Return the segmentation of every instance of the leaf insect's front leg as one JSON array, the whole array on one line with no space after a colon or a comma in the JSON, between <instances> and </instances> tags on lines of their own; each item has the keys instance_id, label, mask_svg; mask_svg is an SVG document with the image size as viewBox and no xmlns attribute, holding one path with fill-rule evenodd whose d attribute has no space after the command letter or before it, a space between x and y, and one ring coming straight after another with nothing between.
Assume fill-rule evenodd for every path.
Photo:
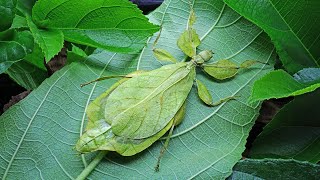
<instances>
[{"instance_id":1,"label":"leaf insect's front leg","mask_svg":"<svg viewBox=\"0 0 320 180\"><path fill-rule=\"evenodd\" d=\"M82 87L83 87L92 83L108 79L117 78L121 77L122 78L131 78L141 74L142 73L146 71L138 70L126 75L118 75L104 76L88 82L80 85Z\"/></svg>"}]
</instances>

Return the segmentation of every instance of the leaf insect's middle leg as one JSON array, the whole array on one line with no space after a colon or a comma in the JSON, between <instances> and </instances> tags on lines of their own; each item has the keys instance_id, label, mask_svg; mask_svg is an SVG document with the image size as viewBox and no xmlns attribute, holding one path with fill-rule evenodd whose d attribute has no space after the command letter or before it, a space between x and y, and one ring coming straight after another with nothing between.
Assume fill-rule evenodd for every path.
<instances>
[{"instance_id":1,"label":"leaf insect's middle leg","mask_svg":"<svg viewBox=\"0 0 320 180\"><path fill-rule=\"evenodd\" d=\"M170 129L168 136L167 135L166 140L162 148L161 147L160 155L158 157L157 163L155 167L155 171L158 172L159 172L160 167L160 163L162 156L163 158L164 153L167 149L169 144L170 139L173 133L173 130L175 126L175 124L173 124Z\"/></svg>"}]
</instances>

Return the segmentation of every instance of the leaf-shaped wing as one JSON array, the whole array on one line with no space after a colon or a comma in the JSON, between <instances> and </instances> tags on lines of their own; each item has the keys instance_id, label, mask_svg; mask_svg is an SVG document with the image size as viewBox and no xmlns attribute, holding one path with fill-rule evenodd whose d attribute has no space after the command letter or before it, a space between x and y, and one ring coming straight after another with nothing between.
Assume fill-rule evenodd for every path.
<instances>
[{"instance_id":1,"label":"leaf-shaped wing","mask_svg":"<svg viewBox=\"0 0 320 180\"><path fill-rule=\"evenodd\" d=\"M156 134L149 138L137 140L120 137L114 135L111 129L111 126L106 122L104 118L105 100L109 97L110 93L114 91L117 87L129 79L125 78L119 81L112 86L105 92L95 99L88 107L87 111L88 119L88 123L86 128L86 132L81 136L76 146L76 150L83 153L101 150L115 151L124 156L131 156L140 152L147 148L166 133L170 128L174 122L173 119L160 131ZM186 108L183 105L182 108Z\"/></svg>"},{"instance_id":2,"label":"leaf-shaped wing","mask_svg":"<svg viewBox=\"0 0 320 180\"><path fill-rule=\"evenodd\" d=\"M189 67L189 63L178 63L176 64L167 65L155 70L143 74L133 78L125 82L118 87L117 90L112 92L106 101L105 113L105 117L108 123L112 125L112 129L114 134L128 138L137 139L147 138L155 134L165 127L174 116L182 105L187 97L191 89L195 75L195 67Z\"/></svg>"}]
</instances>

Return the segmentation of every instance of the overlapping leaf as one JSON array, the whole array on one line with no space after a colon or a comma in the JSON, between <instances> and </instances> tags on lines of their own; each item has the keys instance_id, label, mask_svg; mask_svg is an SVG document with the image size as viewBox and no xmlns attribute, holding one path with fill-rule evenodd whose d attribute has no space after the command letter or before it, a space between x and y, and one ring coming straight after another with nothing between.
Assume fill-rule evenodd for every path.
<instances>
[{"instance_id":1,"label":"overlapping leaf","mask_svg":"<svg viewBox=\"0 0 320 180\"><path fill-rule=\"evenodd\" d=\"M9 28L10 28L11 25L15 16L15 5L16 7L17 0L0 0L0 32L5 30Z\"/></svg>"},{"instance_id":2,"label":"overlapping leaf","mask_svg":"<svg viewBox=\"0 0 320 180\"><path fill-rule=\"evenodd\" d=\"M255 82L253 87L251 96L249 101L259 101L274 98L282 98L292 96L296 96L310 92L315 90L320 87L320 68L311 68L314 70L306 69L301 71L297 74L295 74L296 79L286 72L282 70L278 70L271 72Z\"/></svg>"},{"instance_id":3,"label":"overlapping leaf","mask_svg":"<svg viewBox=\"0 0 320 180\"><path fill-rule=\"evenodd\" d=\"M255 141L251 150L251 157L256 158L271 158L294 159L304 161L308 161L314 163L318 163L320 160L319 148L320 150L320 121L316 117L320 116L319 108L320 94L320 90L316 90L315 92L310 93L297 97L291 102L285 106L265 128Z\"/></svg>"},{"instance_id":4,"label":"overlapping leaf","mask_svg":"<svg viewBox=\"0 0 320 180\"><path fill-rule=\"evenodd\" d=\"M52 173L55 172L55 179L75 178L91 160L94 154L79 155L72 149L83 131L86 119L85 110L90 101L106 90L116 81L111 79L81 88L78 85L104 75L124 74L140 69L154 69L160 67L161 63L154 58L152 51L152 46L155 36L148 40L148 46L137 55L124 55L102 52L92 55L86 60L86 64L74 63L69 65L47 80L42 85L23 101L6 112L0 119L0 174L3 179L37 179L41 178L48 179L52 178ZM241 95L236 100L228 102L216 107L208 107L201 102L194 87L187 100L186 118L175 130L168 149L161 162L160 171L156 174L154 167L162 145L162 140L156 143L143 152L131 157L124 157L111 153L104 159L91 175L91 179L127 179L131 178L142 179L153 179L157 178L170 179L176 178L183 179L196 177L206 179L223 179L230 175L232 167L241 157L248 134L257 115L259 109L259 105L250 106L246 103L254 80L272 69L264 64L254 68L241 71L238 76L229 81L221 82L215 82L200 72L197 78L201 80L207 87L215 100L233 95ZM198 0L192 3L198 18L194 26L203 41L198 50L212 49L215 54L214 60L223 59L230 59L239 63L249 59L254 59L265 62L270 61L276 56L269 38L258 28L227 7L222 1L212 0ZM157 46L170 52L179 60L184 59L185 55L177 48L177 38L186 28L190 10L189 3L177 0L166 0L163 5L149 16L152 21L158 24L163 24L163 30Z\"/></svg>"},{"instance_id":5,"label":"overlapping leaf","mask_svg":"<svg viewBox=\"0 0 320 180\"><path fill-rule=\"evenodd\" d=\"M31 19L31 17L27 17L28 27L29 25L30 30L32 33L36 43L40 46L44 55L46 62L49 62L53 57L59 53L63 46L64 41L64 37L62 31L55 29L44 30L40 29L35 25Z\"/></svg>"},{"instance_id":6,"label":"overlapping leaf","mask_svg":"<svg viewBox=\"0 0 320 180\"><path fill-rule=\"evenodd\" d=\"M240 161L234 168L234 171L232 175L228 180L245 180L252 179L256 180L267 179L288 179L292 180L309 179L320 179L320 165L313 164L311 163L293 160L273 159L265 159L261 160L249 159Z\"/></svg>"},{"instance_id":7,"label":"overlapping leaf","mask_svg":"<svg viewBox=\"0 0 320 180\"><path fill-rule=\"evenodd\" d=\"M158 27L148 22L147 18L144 17L139 9L134 5L126 0L95 0L91 1L83 0L41 0L36 3L32 11L32 15L33 19L38 26L44 28L59 30L63 32L65 39L71 42L88 45L94 47L98 47L117 52L126 52L139 51L145 44L146 39L158 30Z\"/></svg>"},{"instance_id":8,"label":"overlapping leaf","mask_svg":"<svg viewBox=\"0 0 320 180\"><path fill-rule=\"evenodd\" d=\"M0 74L5 72L12 64L19 61L24 58L27 54L31 53L34 45L33 38L30 32L28 31L17 32L12 30L12 38L3 40L0 39Z\"/></svg>"},{"instance_id":9,"label":"overlapping leaf","mask_svg":"<svg viewBox=\"0 0 320 180\"><path fill-rule=\"evenodd\" d=\"M47 71L42 69L41 69L33 64L32 64L25 60L23 60L13 64L6 72L11 78L21 86L28 90L32 90L38 87L45 79L48 75Z\"/></svg>"},{"instance_id":10,"label":"overlapping leaf","mask_svg":"<svg viewBox=\"0 0 320 180\"><path fill-rule=\"evenodd\" d=\"M268 33L275 45L278 53L283 64L290 74L292 74L304 68L313 67L320 67L320 32L318 28L320 25L320 12L319 14L320 0L314 0L303 1L295 0L262 0L258 2L254 0L224 0L227 4L242 15L255 23Z\"/></svg>"}]
</instances>

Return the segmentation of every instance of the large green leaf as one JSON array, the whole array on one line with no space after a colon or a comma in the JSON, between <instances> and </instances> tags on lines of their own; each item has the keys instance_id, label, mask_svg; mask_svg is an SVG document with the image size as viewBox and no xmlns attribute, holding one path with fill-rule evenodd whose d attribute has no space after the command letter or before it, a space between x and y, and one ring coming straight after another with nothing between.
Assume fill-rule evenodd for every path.
<instances>
[{"instance_id":1,"label":"large green leaf","mask_svg":"<svg viewBox=\"0 0 320 180\"><path fill-rule=\"evenodd\" d=\"M93 158L94 154L80 155L72 149L83 131L86 123L85 109L90 102L114 83L116 79L107 80L80 88L80 84L87 82L103 75L125 74L140 69L154 69L160 67L161 63L154 58L152 51L152 44L156 37L149 38L148 44L139 54L125 55L102 52L97 52L89 57L84 63L74 63L65 67L52 76L20 103L4 113L0 119L0 177L11 179L37 179L41 178L48 179L52 178L57 179L75 178ZM268 65L258 65L254 68L242 71L230 81L216 82L199 71L198 77L207 87L215 100L233 95L240 95L237 99L215 107L208 107L199 100L195 87L191 91L187 100L187 107L185 119L174 131L168 150L164 155L160 167L160 172L156 173L154 169L163 141L159 141L143 152L131 157L123 157L111 152L100 164L91 175L91 179L111 179L115 178L128 179L171 179L175 178L183 179L196 177L206 179L223 179L231 174L232 167L240 159L245 147L246 139L259 111L260 104L248 105L247 101L253 81L273 69ZM214 60L223 59L230 59L240 64L243 60L254 59L271 63L275 56L274 49L268 37L257 27L241 17L225 5L222 1L212 0L196 0L193 5L198 18L194 26L203 41L197 50L212 49L215 53ZM166 0L163 5L150 15L150 19L157 24L163 24L163 30L157 46L170 52L179 60L186 58L176 45L178 36L186 29L190 8L188 2L177 0Z\"/></svg>"},{"instance_id":2,"label":"large green leaf","mask_svg":"<svg viewBox=\"0 0 320 180\"><path fill-rule=\"evenodd\" d=\"M294 160L270 159L257 160L251 159L241 160L234 168L234 171L232 175L228 180L246 180L250 179L254 180L267 179L265 180L271 179L269 180L278 179L298 180L305 179L320 179L320 165L312 164L307 162L303 162Z\"/></svg>"},{"instance_id":3,"label":"large green leaf","mask_svg":"<svg viewBox=\"0 0 320 180\"><path fill-rule=\"evenodd\" d=\"M158 27L150 23L137 7L127 0L93 0L89 1L85 0L41 0L36 3L34 7L32 16L36 24L40 27L52 29L58 29L63 31L66 40L75 43L98 47L117 52L129 52L141 50L145 43L146 39L160 29Z\"/></svg>"},{"instance_id":4,"label":"large green leaf","mask_svg":"<svg viewBox=\"0 0 320 180\"><path fill-rule=\"evenodd\" d=\"M320 63L320 32L318 28L320 25L320 15L319 10L320 4L320 0L261 0L258 2L254 0L224 0L227 4L239 13L259 26L268 33L276 47L281 60L285 68L292 74L304 68L313 67L319 67Z\"/></svg>"},{"instance_id":5,"label":"large green leaf","mask_svg":"<svg viewBox=\"0 0 320 180\"><path fill-rule=\"evenodd\" d=\"M251 150L251 156L254 158L266 158L264 157L273 158L294 159L316 163L320 161L320 155L319 151L320 147L320 123L319 119L320 115L319 107L320 97L320 90L297 97L291 102L285 106L265 128L255 141Z\"/></svg>"},{"instance_id":6,"label":"large green leaf","mask_svg":"<svg viewBox=\"0 0 320 180\"><path fill-rule=\"evenodd\" d=\"M0 32L5 30L9 28L10 28L11 25L15 16L15 9L17 1L18 0L0 0Z\"/></svg>"},{"instance_id":7,"label":"large green leaf","mask_svg":"<svg viewBox=\"0 0 320 180\"><path fill-rule=\"evenodd\" d=\"M33 38L30 32L28 31L17 32L13 31L13 38L7 41L2 41L0 38L0 74L5 72L12 64L19 61L24 58L27 54L32 52L33 46L34 45Z\"/></svg>"}]
</instances>

